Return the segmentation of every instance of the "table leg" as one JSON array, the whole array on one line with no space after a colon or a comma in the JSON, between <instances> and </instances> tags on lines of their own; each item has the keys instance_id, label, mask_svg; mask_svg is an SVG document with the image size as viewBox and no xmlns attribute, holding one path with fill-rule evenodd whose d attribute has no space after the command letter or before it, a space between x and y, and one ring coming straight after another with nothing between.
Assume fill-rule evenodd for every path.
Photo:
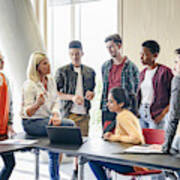
<instances>
[{"instance_id":1,"label":"table leg","mask_svg":"<svg viewBox=\"0 0 180 180\"><path fill-rule=\"evenodd\" d=\"M35 180L38 180L39 178L39 151L40 153L39 149L35 149L34 151L35 155Z\"/></svg>"},{"instance_id":2,"label":"table leg","mask_svg":"<svg viewBox=\"0 0 180 180\"><path fill-rule=\"evenodd\" d=\"M78 180L84 180L84 166L86 162L87 162L89 161L85 158L81 156L77 158L79 159L79 161L78 165L79 164L78 170L79 168L78 173Z\"/></svg>"}]
</instances>

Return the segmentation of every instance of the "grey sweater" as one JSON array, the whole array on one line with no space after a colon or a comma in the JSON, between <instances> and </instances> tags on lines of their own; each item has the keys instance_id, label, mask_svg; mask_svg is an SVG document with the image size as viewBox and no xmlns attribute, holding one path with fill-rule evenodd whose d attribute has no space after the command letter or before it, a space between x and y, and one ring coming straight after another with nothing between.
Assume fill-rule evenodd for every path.
<instances>
[{"instance_id":1,"label":"grey sweater","mask_svg":"<svg viewBox=\"0 0 180 180\"><path fill-rule=\"evenodd\" d=\"M168 123L166 131L166 135L165 142L163 146L163 152L168 153L170 152L172 143L174 138L180 117L180 75L176 76L172 79L171 91L170 108L168 114Z\"/></svg>"}]
</instances>

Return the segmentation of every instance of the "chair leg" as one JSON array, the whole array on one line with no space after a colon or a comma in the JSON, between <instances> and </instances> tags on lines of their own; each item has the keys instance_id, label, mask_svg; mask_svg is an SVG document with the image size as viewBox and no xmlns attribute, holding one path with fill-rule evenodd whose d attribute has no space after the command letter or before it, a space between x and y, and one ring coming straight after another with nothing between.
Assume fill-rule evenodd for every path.
<instances>
[{"instance_id":1,"label":"chair leg","mask_svg":"<svg viewBox=\"0 0 180 180\"><path fill-rule=\"evenodd\" d=\"M136 180L135 176L134 178L133 176L131 180Z\"/></svg>"}]
</instances>

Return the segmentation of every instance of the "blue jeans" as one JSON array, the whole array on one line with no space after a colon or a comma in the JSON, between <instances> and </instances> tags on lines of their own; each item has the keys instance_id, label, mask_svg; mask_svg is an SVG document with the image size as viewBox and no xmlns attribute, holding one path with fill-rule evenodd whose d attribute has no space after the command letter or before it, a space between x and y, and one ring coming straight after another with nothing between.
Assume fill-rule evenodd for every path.
<instances>
[{"instance_id":1,"label":"blue jeans","mask_svg":"<svg viewBox=\"0 0 180 180\"><path fill-rule=\"evenodd\" d=\"M166 116L168 115L165 115L165 116L158 124L154 123L154 121L151 116L150 109L150 105L146 104L142 104L142 106L141 104L139 110L140 118L140 122L141 128L145 128L158 129L164 129L165 131L166 125Z\"/></svg>"},{"instance_id":2,"label":"blue jeans","mask_svg":"<svg viewBox=\"0 0 180 180\"><path fill-rule=\"evenodd\" d=\"M23 123L24 131L28 134L32 136L47 136L46 126L48 125L49 119L50 118L45 118L47 119L32 119L34 120L28 119L23 119ZM59 153L50 152L48 153L49 157L49 167L50 179L53 180L58 180L60 179L59 172ZM73 126L75 125L73 121L68 119L63 119L60 126Z\"/></svg>"},{"instance_id":3,"label":"blue jeans","mask_svg":"<svg viewBox=\"0 0 180 180\"><path fill-rule=\"evenodd\" d=\"M14 154L11 152L7 152L9 153L3 153L1 156L3 160L4 164L4 166L0 173L0 179L3 180L8 180L10 176L15 165L15 161Z\"/></svg>"},{"instance_id":4,"label":"blue jeans","mask_svg":"<svg viewBox=\"0 0 180 180\"><path fill-rule=\"evenodd\" d=\"M109 163L98 161L90 161L89 164L90 167L97 179L98 180L108 180L104 167L115 171L119 173L125 173L134 172L134 170L132 166L122 165L117 164Z\"/></svg>"},{"instance_id":5,"label":"blue jeans","mask_svg":"<svg viewBox=\"0 0 180 180\"><path fill-rule=\"evenodd\" d=\"M89 164L93 172L97 179L98 180L108 180L104 167L107 168L111 170L113 170L119 173L123 173L121 174L127 173L134 172L134 170L132 166L124 165L109 163L98 161L90 161ZM151 178L151 180L165 180L165 175L163 174L159 174L161 175L153 175Z\"/></svg>"}]
</instances>

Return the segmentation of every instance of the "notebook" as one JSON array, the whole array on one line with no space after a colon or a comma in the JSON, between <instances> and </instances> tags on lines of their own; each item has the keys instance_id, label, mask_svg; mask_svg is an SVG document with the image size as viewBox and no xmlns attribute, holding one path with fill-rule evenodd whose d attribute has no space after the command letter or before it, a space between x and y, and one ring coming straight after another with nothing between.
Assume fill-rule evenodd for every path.
<instances>
[{"instance_id":1,"label":"notebook","mask_svg":"<svg viewBox=\"0 0 180 180\"><path fill-rule=\"evenodd\" d=\"M135 153L140 154L162 154L163 153L162 150L159 150L153 149L148 146L144 146L140 145L142 146L134 145L136 146L133 146L124 150L123 152L126 153L130 153L137 154Z\"/></svg>"},{"instance_id":2,"label":"notebook","mask_svg":"<svg viewBox=\"0 0 180 180\"><path fill-rule=\"evenodd\" d=\"M51 144L70 145L78 145L80 146L83 142L80 129L79 127L65 126L47 126L47 131L49 139Z\"/></svg>"}]
</instances>

